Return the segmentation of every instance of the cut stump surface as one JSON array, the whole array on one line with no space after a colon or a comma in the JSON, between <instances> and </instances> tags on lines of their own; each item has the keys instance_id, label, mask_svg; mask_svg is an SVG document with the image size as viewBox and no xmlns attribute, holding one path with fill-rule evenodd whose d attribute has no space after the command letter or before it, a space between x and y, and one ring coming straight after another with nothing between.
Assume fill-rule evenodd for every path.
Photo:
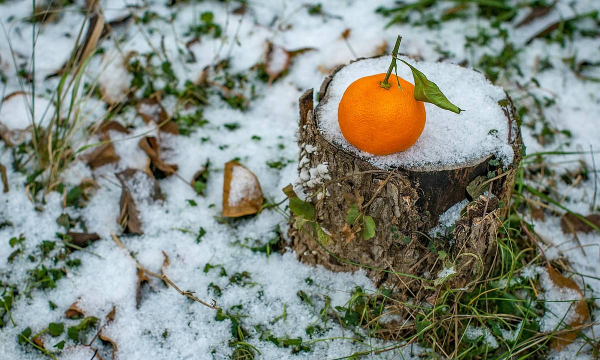
<instances>
[{"instance_id":1,"label":"cut stump surface","mask_svg":"<svg viewBox=\"0 0 600 360\"><path fill-rule=\"evenodd\" d=\"M325 138L319 127L319 110L328 100L328 87L340 68L324 81L319 93L319 104L314 109L312 89L305 92L299 100L300 116L298 143L300 147L299 164L299 181L296 185L316 207L316 220L323 230L331 235L332 241L323 243L312 228L307 226L299 230L291 226L289 232L292 247L301 261L336 271L355 271L362 267L377 286L392 289L395 298L428 298L437 286L468 287L470 283L484 277L489 270L495 256L497 230L501 219L505 216L521 154L522 141L515 119L515 110L509 97L499 103L508 123L514 155L512 163L504 164L492 154L484 154L481 158L452 166L444 166L380 168ZM373 218L376 226L375 237L364 240L354 227L352 236L346 219L350 206L358 205L362 214ZM466 198L470 201L455 224L453 232L442 237L433 237L428 234L438 226L440 217L449 209ZM452 275L442 282L437 276L443 269ZM477 197L470 199L469 192Z\"/></svg>"}]
</instances>

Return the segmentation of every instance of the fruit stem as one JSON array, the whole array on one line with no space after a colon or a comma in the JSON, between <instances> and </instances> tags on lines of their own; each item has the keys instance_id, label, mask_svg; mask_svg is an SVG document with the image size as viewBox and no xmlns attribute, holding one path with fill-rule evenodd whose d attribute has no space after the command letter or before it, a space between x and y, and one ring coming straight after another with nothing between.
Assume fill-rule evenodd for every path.
<instances>
[{"instance_id":1,"label":"fruit stem","mask_svg":"<svg viewBox=\"0 0 600 360\"><path fill-rule=\"evenodd\" d=\"M380 86L385 89L389 89L391 85L390 85L388 81L392 71L396 66L396 58L398 54L399 47L402 39L402 36L399 35L396 42L392 52L392 60L388 70L386 76L382 82L380 82Z\"/></svg>"}]
</instances>

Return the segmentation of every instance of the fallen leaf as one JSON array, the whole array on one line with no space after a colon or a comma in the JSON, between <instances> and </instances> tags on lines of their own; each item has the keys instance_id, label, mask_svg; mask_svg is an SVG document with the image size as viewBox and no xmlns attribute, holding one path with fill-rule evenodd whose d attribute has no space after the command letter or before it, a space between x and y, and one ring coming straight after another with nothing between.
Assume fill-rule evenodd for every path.
<instances>
[{"instance_id":1,"label":"fallen leaf","mask_svg":"<svg viewBox=\"0 0 600 360\"><path fill-rule=\"evenodd\" d=\"M103 143L102 145L98 145L92 152L85 156L86 161L92 170L111 163L117 163L121 158L116 154L114 146L110 141L110 131L115 131L126 134L129 134L129 130L119 123L115 121L109 121L98 128L98 134L100 139Z\"/></svg>"},{"instance_id":2,"label":"fallen leaf","mask_svg":"<svg viewBox=\"0 0 600 360\"><path fill-rule=\"evenodd\" d=\"M545 216L544 212L542 208L531 205L531 215L533 219L538 220L544 221L545 220Z\"/></svg>"},{"instance_id":3,"label":"fallen leaf","mask_svg":"<svg viewBox=\"0 0 600 360\"><path fill-rule=\"evenodd\" d=\"M346 28L348 29L345 29L342 33L341 37L344 39L348 39L349 38L351 33L351 29L350 28Z\"/></svg>"},{"instance_id":4,"label":"fallen leaf","mask_svg":"<svg viewBox=\"0 0 600 360\"><path fill-rule=\"evenodd\" d=\"M263 195L260 184L256 176L252 172L242 165L233 161L231 161L225 164L223 196L223 211L222 215L225 217L238 217L257 213L261 208L263 204Z\"/></svg>"},{"instance_id":5,"label":"fallen leaf","mask_svg":"<svg viewBox=\"0 0 600 360\"><path fill-rule=\"evenodd\" d=\"M65 316L69 319L77 319L85 317L85 315L83 311L79 308L76 300L69 308L65 313Z\"/></svg>"},{"instance_id":6,"label":"fallen leaf","mask_svg":"<svg viewBox=\"0 0 600 360\"><path fill-rule=\"evenodd\" d=\"M164 199L159 185L154 178L142 171L134 169L127 169L115 175L121 184L122 189L120 201L120 213L117 220L124 230L124 232L141 235L143 234L141 222L139 218L139 213L129 187L129 182L134 181L136 176L145 177L154 184L149 197L153 200L160 200Z\"/></svg>"},{"instance_id":7,"label":"fallen leaf","mask_svg":"<svg viewBox=\"0 0 600 360\"><path fill-rule=\"evenodd\" d=\"M345 241L346 246L356 238L357 232L360 232L360 226L356 226L354 230L351 226L347 223L345 223L341 230L342 236Z\"/></svg>"},{"instance_id":8,"label":"fallen leaf","mask_svg":"<svg viewBox=\"0 0 600 360\"><path fill-rule=\"evenodd\" d=\"M233 10L233 14L239 15L243 15L246 13L247 9L247 4L244 2L242 2L240 6L237 9Z\"/></svg>"},{"instance_id":9,"label":"fallen leaf","mask_svg":"<svg viewBox=\"0 0 600 360\"><path fill-rule=\"evenodd\" d=\"M97 233L91 233L71 232L66 232L70 239L69 243L81 248L85 248L92 243L101 239ZM72 249L75 250L77 249Z\"/></svg>"},{"instance_id":10,"label":"fallen leaf","mask_svg":"<svg viewBox=\"0 0 600 360\"><path fill-rule=\"evenodd\" d=\"M567 213L561 217L561 228L564 233L577 233L575 232L590 233L596 230L591 226L583 221L578 217L571 213ZM600 227L600 214L592 214L584 217L586 220L598 227Z\"/></svg>"},{"instance_id":11,"label":"fallen leaf","mask_svg":"<svg viewBox=\"0 0 600 360\"><path fill-rule=\"evenodd\" d=\"M264 70L269 77L268 83L270 84L282 75L286 71L288 70L291 62L291 59L306 52L315 50L312 48L303 48L289 51L278 45L268 42L267 45L266 61Z\"/></svg>"},{"instance_id":12,"label":"fallen leaf","mask_svg":"<svg viewBox=\"0 0 600 360\"><path fill-rule=\"evenodd\" d=\"M383 41L379 46L375 47L375 48L372 53L372 56L382 56L387 54L388 52L387 47L388 49L388 43L385 41Z\"/></svg>"},{"instance_id":13,"label":"fallen leaf","mask_svg":"<svg viewBox=\"0 0 600 360\"><path fill-rule=\"evenodd\" d=\"M541 7L538 7L532 8L526 17L521 21L517 24L514 26L517 28L527 25L532 22L538 18L546 16L553 8L553 6L545 6Z\"/></svg>"},{"instance_id":14,"label":"fallen leaf","mask_svg":"<svg viewBox=\"0 0 600 360\"><path fill-rule=\"evenodd\" d=\"M139 308L141 302L140 291L141 293L141 288L143 284L149 284L150 280L148 276L140 269L137 270L137 275L136 296L136 307Z\"/></svg>"},{"instance_id":15,"label":"fallen leaf","mask_svg":"<svg viewBox=\"0 0 600 360\"><path fill-rule=\"evenodd\" d=\"M2 164L0 164L0 175L2 180L3 186L3 192L5 193L9 192L9 183L8 183L6 167Z\"/></svg>"},{"instance_id":16,"label":"fallen leaf","mask_svg":"<svg viewBox=\"0 0 600 360\"><path fill-rule=\"evenodd\" d=\"M156 179L162 179L167 177L178 171L178 165L167 164L161 159L160 154L160 146L156 137L146 136L139 141L139 146L148 156L150 160L148 167L150 171Z\"/></svg>"},{"instance_id":17,"label":"fallen leaf","mask_svg":"<svg viewBox=\"0 0 600 360\"><path fill-rule=\"evenodd\" d=\"M86 158L87 163L92 170L96 169L107 164L119 162L120 158L116 153L114 147L112 143L107 144L99 145L96 150L89 154Z\"/></svg>"},{"instance_id":18,"label":"fallen leaf","mask_svg":"<svg viewBox=\"0 0 600 360\"><path fill-rule=\"evenodd\" d=\"M101 125L98 131L102 136L109 137L109 131L116 131L122 133L127 134L131 133L129 132L131 131L117 121L109 121Z\"/></svg>"},{"instance_id":19,"label":"fallen leaf","mask_svg":"<svg viewBox=\"0 0 600 360\"><path fill-rule=\"evenodd\" d=\"M552 339L551 347L559 350L573 342L577 336L578 332L577 328L585 324L590 320L590 316L588 308L582 292L577 284L572 280L565 277L561 274L548 263L547 268L549 276L552 281L557 287L566 288L576 291L581 296L581 300L574 305L573 309L579 316L569 324L569 326L576 329L571 331L563 332Z\"/></svg>"},{"instance_id":20,"label":"fallen leaf","mask_svg":"<svg viewBox=\"0 0 600 360\"><path fill-rule=\"evenodd\" d=\"M79 48L76 53L76 62L79 66L91 55L92 55L96 48L101 35L104 29L105 22L100 9L99 0L93 0L88 3L87 10L90 14L89 23L83 44Z\"/></svg>"},{"instance_id":21,"label":"fallen leaf","mask_svg":"<svg viewBox=\"0 0 600 360\"><path fill-rule=\"evenodd\" d=\"M116 313L116 306L113 306L113 307L109 313L107 314L106 318L107 322L105 323L109 324L113 321L114 321Z\"/></svg>"},{"instance_id":22,"label":"fallen leaf","mask_svg":"<svg viewBox=\"0 0 600 360\"><path fill-rule=\"evenodd\" d=\"M137 106L137 112L146 124L153 123L160 127L160 131L175 134L179 134L179 130L177 124L171 120L169 116L159 100L156 98L148 98L140 101Z\"/></svg>"},{"instance_id":23,"label":"fallen leaf","mask_svg":"<svg viewBox=\"0 0 600 360\"><path fill-rule=\"evenodd\" d=\"M41 340L41 335L32 339L34 344L35 344L39 347L43 349L45 349L45 345L42 339Z\"/></svg>"},{"instance_id":24,"label":"fallen leaf","mask_svg":"<svg viewBox=\"0 0 600 360\"><path fill-rule=\"evenodd\" d=\"M165 251L162 251L162 253L164 257L163 263L160 270L160 274L163 275L166 269L170 264L169 258ZM166 281L163 280L164 284L168 289L169 285Z\"/></svg>"},{"instance_id":25,"label":"fallen leaf","mask_svg":"<svg viewBox=\"0 0 600 360\"><path fill-rule=\"evenodd\" d=\"M111 338L107 336L102 332L100 332L98 336L100 339L101 340L104 342L110 343L112 347L112 358L113 360L116 359L116 355L118 350L118 347L115 341Z\"/></svg>"}]
</instances>

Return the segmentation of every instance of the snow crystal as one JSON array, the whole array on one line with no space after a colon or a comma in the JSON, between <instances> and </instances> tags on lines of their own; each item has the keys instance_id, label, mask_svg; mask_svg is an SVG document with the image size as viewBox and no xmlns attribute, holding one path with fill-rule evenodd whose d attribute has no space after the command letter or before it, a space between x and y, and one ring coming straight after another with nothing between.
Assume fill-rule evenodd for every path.
<instances>
[{"instance_id":1,"label":"snow crystal","mask_svg":"<svg viewBox=\"0 0 600 360\"><path fill-rule=\"evenodd\" d=\"M229 206L235 206L245 199L248 199L259 191L259 185L256 179L250 171L241 166L234 166L232 172L232 176L228 201Z\"/></svg>"},{"instance_id":2,"label":"snow crystal","mask_svg":"<svg viewBox=\"0 0 600 360\"><path fill-rule=\"evenodd\" d=\"M508 122L498 102L506 97L502 88L492 85L481 73L452 64L442 63L415 62L407 58L405 60L423 72L429 79L437 84L450 101L466 111L456 114L427 103L425 104L427 117L424 131L418 141L406 151L384 156L376 156L363 152L347 142L340 130L337 114L339 102L348 86L357 79L382 72L387 69L391 60L390 56L361 60L350 64L337 73L328 88L329 99L318 111L319 127L326 138L344 149L365 159L375 166L382 168L402 167L406 168L439 167L455 168L472 161L476 161L492 153L506 164L511 162L514 154L512 148L508 143ZM410 70L407 66L398 65L398 76L413 82Z\"/></svg>"}]
</instances>

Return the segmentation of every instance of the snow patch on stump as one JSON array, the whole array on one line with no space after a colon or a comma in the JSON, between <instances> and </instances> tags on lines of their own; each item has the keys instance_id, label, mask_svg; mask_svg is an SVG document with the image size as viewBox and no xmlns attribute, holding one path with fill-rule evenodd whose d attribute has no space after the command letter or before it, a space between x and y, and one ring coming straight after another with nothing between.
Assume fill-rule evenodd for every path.
<instances>
[{"instance_id":1,"label":"snow patch on stump","mask_svg":"<svg viewBox=\"0 0 600 360\"><path fill-rule=\"evenodd\" d=\"M391 56L360 60L346 66L336 73L328 88L326 101L317 108L318 127L327 140L380 168L392 168L396 167L409 168L433 166L440 167L456 167L468 162L483 158L492 153L506 164L512 162L514 152L508 142L509 128L507 118L498 102L506 98L504 90L491 84L482 73L453 64L418 62L405 58L406 61L417 68L440 87L449 100L466 110L459 115L426 103L426 124L422 135L414 145L405 151L383 156L376 156L360 150L352 145L344 138L339 125L337 112L340 101L348 86L359 78L384 72L390 66ZM406 65L398 64L398 76L414 84L410 70Z\"/></svg>"}]
</instances>

